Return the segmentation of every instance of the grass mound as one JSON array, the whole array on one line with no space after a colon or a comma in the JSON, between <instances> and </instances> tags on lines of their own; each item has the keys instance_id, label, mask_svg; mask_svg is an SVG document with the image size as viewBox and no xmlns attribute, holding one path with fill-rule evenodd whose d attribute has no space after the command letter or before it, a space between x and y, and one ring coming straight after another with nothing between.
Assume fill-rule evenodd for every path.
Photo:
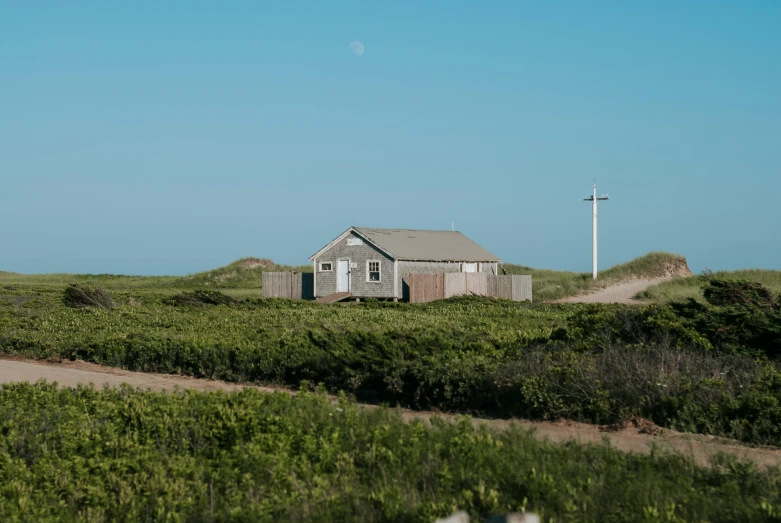
<instances>
[{"instance_id":1,"label":"grass mound","mask_svg":"<svg viewBox=\"0 0 781 523\"><path fill-rule=\"evenodd\" d=\"M91 307L108 309L117 306L108 293L100 287L90 287L77 284L72 284L63 291L62 301L67 307L76 308L91 308Z\"/></svg>"},{"instance_id":2,"label":"grass mound","mask_svg":"<svg viewBox=\"0 0 781 523\"><path fill-rule=\"evenodd\" d=\"M508 274L532 274L534 302L549 301L579 294L595 287L599 287L612 283L634 279L646 279L662 277L681 277L692 276L684 256L663 252L652 252L623 264L615 266L600 273L599 278L596 282L592 279L592 274L531 268L525 266L508 264L503 267Z\"/></svg>"},{"instance_id":3,"label":"grass mound","mask_svg":"<svg viewBox=\"0 0 781 523\"><path fill-rule=\"evenodd\" d=\"M220 305L231 305L239 303L236 299L217 291L197 290L192 292L185 292L171 298L171 303L176 306L197 306Z\"/></svg>"},{"instance_id":4,"label":"grass mound","mask_svg":"<svg viewBox=\"0 0 781 523\"><path fill-rule=\"evenodd\" d=\"M261 288L262 273L267 271L272 272L286 272L290 271L303 272L312 272L312 267L308 265L298 266L279 265L270 260L251 257L243 258L223 267L183 277L173 279L167 286L180 288L197 287L226 288L236 289Z\"/></svg>"},{"instance_id":5,"label":"grass mound","mask_svg":"<svg viewBox=\"0 0 781 523\"><path fill-rule=\"evenodd\" d=\"M688 267L685 257L675 254L663 252L652 252L623 264L618 265L600 273L600 278L607 280L619 280L637 278L680 277L692 276L692 272Z\"/></svg>"},{"instance_id":6,"label":"grass mound","mask_svg":"<svg viewBox=\"0 0 781 523\"><path fill-rule=\"evenodd\" d=\"M705 302L702 290L705 283L710 278L737 282L742 281L757 282L773 293L781 295L781 270L772 270L750 269L749 270L727 271L719 271L686 278L674 279L651 287L639 295L639 297L661 303L682 302L690 298L701 302Z\"/></svg>"}]
</instances>

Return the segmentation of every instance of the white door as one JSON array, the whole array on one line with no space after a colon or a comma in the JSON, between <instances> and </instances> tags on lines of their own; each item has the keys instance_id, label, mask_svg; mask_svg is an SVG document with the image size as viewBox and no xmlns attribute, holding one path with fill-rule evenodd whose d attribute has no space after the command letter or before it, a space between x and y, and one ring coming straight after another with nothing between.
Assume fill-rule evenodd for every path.
<instances>
[{"instance_id":1,"label":"white door","mask_svg":"<svg viewBox=\"0 0 781 523\"><path fill-rule=\"evenodd\" d=\"M349 260L337 260L337 292L349 292Z\"/></svg>"},{"instance_id":2,"label":"white door","mask_svg":"<svg viewBox=\"0 0 781 523\"><path fill-rule=\"evenodd\" d=\"M462 263L462 272L478 272L478 264L476 263Z\"/></svg>"}]
</instances>

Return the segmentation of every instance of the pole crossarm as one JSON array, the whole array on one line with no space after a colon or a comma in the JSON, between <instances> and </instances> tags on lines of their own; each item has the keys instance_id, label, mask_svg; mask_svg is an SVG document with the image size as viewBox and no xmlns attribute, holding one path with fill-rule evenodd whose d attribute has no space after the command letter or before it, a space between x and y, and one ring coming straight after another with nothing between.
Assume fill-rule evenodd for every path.
<instances>
[{"instance_id":1,"label":"pole crossarm","mask_svg":"<svg viewBox=\"0 0 781 523\"><path fill-rule=\"evenodd\" d=\"M601 197L597 197L596 186L594 182L593 193L590 197L583 199L592 203L592 271L593 279L596 280L598 271L598 258L597 235L598 212L597 207L597 202L609 199L607 195Z\"/></svg>"}]
</instances>

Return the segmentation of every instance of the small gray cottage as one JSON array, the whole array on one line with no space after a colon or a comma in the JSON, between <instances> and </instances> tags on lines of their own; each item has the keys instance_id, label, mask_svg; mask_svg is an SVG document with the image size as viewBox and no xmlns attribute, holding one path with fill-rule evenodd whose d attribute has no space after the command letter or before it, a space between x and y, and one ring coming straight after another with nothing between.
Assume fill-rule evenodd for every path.
<instances>
[{"instance_id":1,"label":"small gray cottage","mask_svg":"<svg viewBox=\"0 0 781 523\"><path fill-rule=\"evenodd\" d=\"M344 293L357 298L408 299L408 275L459 272L483 272L496 275L501 260L459 232L403 229L383 229L351 227L308 259L314 263L314 294L316 298L338 293Z\"/></svg>"}]
</instances>

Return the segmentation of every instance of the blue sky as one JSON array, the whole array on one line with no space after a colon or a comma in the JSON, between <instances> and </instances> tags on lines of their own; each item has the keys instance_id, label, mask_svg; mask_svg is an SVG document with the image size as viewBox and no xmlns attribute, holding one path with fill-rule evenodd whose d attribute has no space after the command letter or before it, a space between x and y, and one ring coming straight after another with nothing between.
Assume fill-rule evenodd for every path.
<instances>
[{"instance_id":1,"label":"blue sky","mask_svg":"<svg viewBox=\"0 0 781 523\"><path fill-rule=\"evenodd\" d=\"M0 271L183 274L220 266L245 255L298 264L350 225L442 229L456 227L508 262L589 272L591 260L590 192L593 178L611 200L600 207L600 265L602 269L656 249L685 254L693 269L781 268L781 2L463 2L457 1L395 2L29 2L10 0L0 4ZM350 54L353 40L365 44L363 57Z\"/></svg>"}]
</instances>

